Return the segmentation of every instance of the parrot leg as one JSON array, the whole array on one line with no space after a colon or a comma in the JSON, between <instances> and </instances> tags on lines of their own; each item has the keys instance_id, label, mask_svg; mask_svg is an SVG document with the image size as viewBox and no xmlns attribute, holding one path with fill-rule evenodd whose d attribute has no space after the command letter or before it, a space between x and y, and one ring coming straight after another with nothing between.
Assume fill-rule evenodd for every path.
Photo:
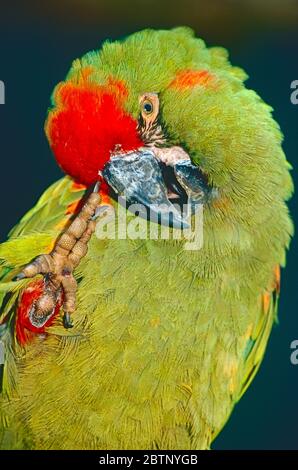
<instances>
[{"instance_id":1,"label":"parrot leg","mask_svg":"<svg viewBox=\"0 0 298 470\"><path fill-rule=\"evenodd\" d=\"M73 274L74 270L88 251L88 243L96 227L96 222L97 210L101 200L98 190L99 188L98 184L90 195L80 212L72 222L64 233L58 239L51 253L38 256L31 262L24 267L22 271L14 279L19 280L26 278L32 278L40 274L44 276L44 292L38 300L33 303L30 314L30 320L33 325L39 327L45 324L54 311L58 301L62 294L64 312L63 323L65 328L69 328L73 326L71 320L71 314L75 311L76 305L76 301L77 283Z\"/></svg>"}]
</instances>

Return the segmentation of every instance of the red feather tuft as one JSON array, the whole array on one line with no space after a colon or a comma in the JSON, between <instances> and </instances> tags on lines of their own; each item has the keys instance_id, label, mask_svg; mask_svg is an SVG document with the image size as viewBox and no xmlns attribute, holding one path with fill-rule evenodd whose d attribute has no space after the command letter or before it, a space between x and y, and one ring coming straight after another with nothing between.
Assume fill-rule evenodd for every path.
<instances>
[{"instance_id":1,"label":"red feather tuft","mask_svg":"<svg viewBox=\"0 0 298 470\"><path fill-rule=\"evenodd\" d=\"M40 334L45 333L45 329L53 324L55 319L59 313L62 303L62 298L57 302L55 310L52 315L47 321L43 327L40 328L34 327L30 321L29 314L32 306L35 301L43 294L44 286L44 280L38 280L34 281L25 289L20 298L19 303L17 310L16 323L16 336L19 344L23 345L32 339L36 334Z\"/></svg>"},{"instance_id":2,"label":"red feather tuft","mask_svg":"<svg viewBox=\"0 0 298 470\"><path fill-rule=\"evenodd\" d=\"M123 104L128 92L122 82L110 80L107 87L96 85L86 81L76 84L69 82L63 83L58 86L55 93L56 108L49 113L46 125L46 132L53 152L62 169L80 184L89 185L98 180L98 171L101 170L110 157L110 153L118 146L124 151L134 150L143 145L138 135L137 128L137 121L124 111Z\"/></svg>"}]
</instances>

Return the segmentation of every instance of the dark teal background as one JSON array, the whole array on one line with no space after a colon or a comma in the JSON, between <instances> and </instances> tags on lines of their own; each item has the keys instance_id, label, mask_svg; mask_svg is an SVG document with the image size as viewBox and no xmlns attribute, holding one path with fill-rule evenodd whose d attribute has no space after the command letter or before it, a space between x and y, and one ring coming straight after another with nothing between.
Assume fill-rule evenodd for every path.
<instances>
[{"instance_id":1,"label":"dark teal background","mask_svg":"<svg viewBox=\"0 0 298 470\"><path fill-rule=\"evenodd\" d=\"M298 4L296 0L264 2L246 1L203 2L188 0L184 2L160 2L147 0L110 2L90 0L32 2L13 2L0 8L0 79L6 84L6 104L0 107L0 153L1 157L0 208L0 240L4 240L9 230L28 209L35 204L38 197L47 186L62 175L50 152L43 130L43 126L50 95L55 84L64 77L73 59L92 49L98 48L104 38L116 39L145 27L170 27L183 24L192 26L208 45L222 45L229 49L232 63L243 67L250 76L247 86L256 90L275 109L274 114L285 136L284 149L294 168L293 175L297 187L298 145L297 141L298 119L298 106L290 102L290 83L298 78ZM274 328L264 362L255 380L236 408L230 420L212 447L219 449L298 449L298 367L290 364L290 343L298 337L297 307L298 303L297 272L298 268L297 239L293 240L288 258L287 268L282 272L282 292L279 312L280 324ZM297 197L289 202L293 219L297 220Z\"/></svg>"}]
</instances>

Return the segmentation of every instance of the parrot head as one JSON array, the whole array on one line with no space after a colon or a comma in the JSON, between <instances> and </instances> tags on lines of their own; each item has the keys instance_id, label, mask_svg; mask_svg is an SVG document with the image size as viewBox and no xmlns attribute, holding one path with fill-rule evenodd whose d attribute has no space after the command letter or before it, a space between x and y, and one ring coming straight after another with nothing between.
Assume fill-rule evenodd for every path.
<instances>
[{"instance_id":1,"label":"parrot head","mask_svg":"<svg viewBox=\"0 0 298 470\"><path fill-rule=\"evenodd\" d=\"M276 184L281 187L280 192L288 195L291 187L285 158L280 147L281 136L277 125L271 118L270 109L253 91L245 89L243 82L247 75L240 68L230 66L225 49L215 47L208 49L202 40L196 38L189 28L176 28L170 31L145 30L130 36L123 41L106 42L99 51L90 52L79 60L75 60L66 79L55 88L45 128L50 145L61 168L77 182L88 186L101 179L106 190L125 198L128 203L140 203L151 210L160 224L171 215L172 226L187 227L186 219L174 208L187 203L188 212L195 213L198 204L213 204L221 217L233 214L233 207L237 207L235 213L238 219L249 206L253 212L255 206L267 203ZM280 160L283 161L285 172L280 172Z\"/></svg>"}]
</instances>

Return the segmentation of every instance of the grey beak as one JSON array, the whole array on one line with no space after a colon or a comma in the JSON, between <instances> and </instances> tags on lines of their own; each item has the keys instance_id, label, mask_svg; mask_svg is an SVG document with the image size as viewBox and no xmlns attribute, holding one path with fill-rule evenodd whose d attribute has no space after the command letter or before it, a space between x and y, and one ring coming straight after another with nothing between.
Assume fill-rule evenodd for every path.
<instances>
[{"instance_id":1,"label":"grey beak","mask_svg":"<svg viewBox=\"0 0 298 470\"><path fill-rule=\"evenodd\" d=\"M190 214L195 214L198 208L198 206L203 204L208 201L208 200L212 194L212 191L203 175L195 165L189 160L182 160L184 161L177 162L174 166L174 172L178 181L182 187L185 191L188 197L188 202L189 210Z\"/></svg>"},{"instance_id":2,"label":"grey beak","mask_svg":"<svg viewBox=\"0 0 298 470\"><path fill-rule=\"evenodd\" d=\"M167 188L164 182L162 172L159 164L153 152L149 148L144 150L133 152L127 154L112 156L105 166L102 172L102 176L109 185L118 194L118 201L123 203L128 207L133 204L137 204L137 211L139 216L144 217L154 222L180 229L185 229L190 227L189 223L184 219L182 212L173 205L169 200L167 196Z\"/></svg>"}]
</instances>

